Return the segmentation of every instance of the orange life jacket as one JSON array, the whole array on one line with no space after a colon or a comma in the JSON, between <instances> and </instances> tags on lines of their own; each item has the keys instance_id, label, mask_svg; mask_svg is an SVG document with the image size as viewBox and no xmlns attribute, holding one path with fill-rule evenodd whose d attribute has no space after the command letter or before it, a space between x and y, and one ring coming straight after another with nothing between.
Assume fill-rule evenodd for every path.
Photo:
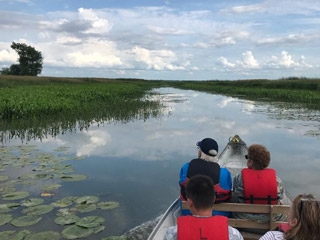
<instances>
[{"instance_id":1,"label":"orange life jacket","mask_svg":"<svg viewBox=\"0 0 320 240\"><path fill-rule=\"evenodd\" d=\"M244 191L244 197L245 203L258 204L270 204L274 205L277 204L278 197L277 194L277 184L276 173L274 169L255 170L246 168L242 170L242 174Z\"/></svg>"},{"instance_id":2,"label":"orange life jacket","mask_svg":"<svg viewBox=\"0 0 320 240\"><path fill-rule=\"evenodd\" d=\"M201 218L202 217L187 216L183 216L178 218L177 234L177 240L229 240L228 223L228 218L223 216L217 216Z\"/></svg>"}]
</instances>

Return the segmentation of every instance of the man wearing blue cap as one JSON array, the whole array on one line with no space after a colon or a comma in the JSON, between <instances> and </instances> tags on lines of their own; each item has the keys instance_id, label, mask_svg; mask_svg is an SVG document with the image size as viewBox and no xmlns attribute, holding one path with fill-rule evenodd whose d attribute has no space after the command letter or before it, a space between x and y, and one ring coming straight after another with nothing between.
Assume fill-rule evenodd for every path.
<instances>
[{"instance_id":1,"label":"man wearing blue cap","mask_svg":"<svg viewBox=\"0 0 320 240\"><path fill-rule=\"evenodd\" d=\"M216 162L218 162L218 144L214 139L210 138L206 138L196 144L199 148L198 154L198 158L194 159L187 163L183 165L180 171L180 201L186 201L185 187L190 178L195 175L200 174L205 175L211 178L214 184L214 189L216 193L216 203L223 202L229 202L231 198L232 179L229 170L225 168L220 168L220 165ZM229 216L231 213L223 212L213 211L213 215L220 215ZM181 208L183 215L191 215L191 212L189 210L185 210Z\"/></svg>"}]
</instances>

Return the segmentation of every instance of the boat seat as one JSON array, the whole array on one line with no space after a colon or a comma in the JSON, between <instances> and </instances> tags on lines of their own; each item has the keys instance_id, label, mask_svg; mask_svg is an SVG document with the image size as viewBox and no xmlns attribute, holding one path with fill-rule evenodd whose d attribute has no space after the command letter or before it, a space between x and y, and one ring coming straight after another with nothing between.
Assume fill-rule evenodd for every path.
<instances>
[{"instance_id":1,"label":"boat seat","mask_svg":"<svg viewBox=\"0 0 320 240\"><path fill-rule=\"evenodd\" d=\"M255 204L233 203L221 203L213 205L213 210L218 211L235 212L256 213L261 214L261 213L270 215L270 221L266 223L259 223L253 220L243 219L229 218L229 225L239 229L245 240L259 239L263 233L270 230L274 230L279 224L285 222L279 221L274 221L273 214L283 214L287 215L290 209L290 205L273 205ZM182 202L183 209L189 209L187 203L188 202ZM252 230L252 232L259 232L257 233L249 233L249 230ZM246 229L245 231L242 229Z\"/></svg>"}]
</instances>

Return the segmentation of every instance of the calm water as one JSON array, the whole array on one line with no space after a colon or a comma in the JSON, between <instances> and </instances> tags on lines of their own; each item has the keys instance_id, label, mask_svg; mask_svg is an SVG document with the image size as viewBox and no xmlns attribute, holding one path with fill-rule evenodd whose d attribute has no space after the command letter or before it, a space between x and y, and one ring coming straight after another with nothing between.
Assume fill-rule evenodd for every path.
<instances>
[{"instance_id":1,"label":"calm water","mask_svg":"<svg viewBox=\"0 0 320 240\"><path fill-rule=\"evenodd\" d=\"M320 167L320 112L307 110L294 106L282 104L270 104L241 100L224 96L166 88L155 90L161 94L153 97L160 97L166 106L163 113L160 117L144 120L138 120L124 124L118 123L94 124L86 131L79 131L75 133L66 133L55 138L49 137L41 141L37 140L30 141L28 145L36 145L42 152L51 152L58 147L65 146L69 147L68 152L75 156L86 156L86 160L78 161L72 160L68 162L76 169L76 173L87 175L88 179L81 182L57 182L63 186L56 191L53 200L66 196L99 195L101 201L116 201L120 203L120 208L108 211L97 211L84 215L99 215L106 218L106 230L101 233L92 236L92 239L113 235L121 235L130 229L143 223L154 219L160 215L178 195L178 182L179 170L182 164L196 157L197 153L196 142L206 137L211 137L217 140L221 152L230 137L237 134L249 145L255 143L263 144L271 151L271 165L284 182L286 189L294 196L299 193L307 192L312 193L320 197L319 177ZM60 231L64 228L53 224L54 214L50 213L47 220L27 229L42 231L52 229ZM1 174L17 176L23 172L29 172L29 168L21 169L10 168ZM23 187L38 197L41 191L33 187ZM8 146L22 144L18 138L4 144ZM5 225L2 230L15 229L9 225Z\"/></svg>"}]
</instances>

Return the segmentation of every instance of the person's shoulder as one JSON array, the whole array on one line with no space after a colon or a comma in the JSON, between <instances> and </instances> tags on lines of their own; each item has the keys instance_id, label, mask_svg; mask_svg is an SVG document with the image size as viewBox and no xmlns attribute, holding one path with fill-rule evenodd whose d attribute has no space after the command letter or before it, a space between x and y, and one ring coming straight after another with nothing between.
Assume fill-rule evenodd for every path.
<instances>
[{"instance_id":1,"label":"person's shoulder","mask_svg":"<svg viewBox=\"0 0 320 240\"><path fill-rule=\"evenodd\" d=\"M260 239L261 240L280 240L284 239L284 234L282 232L278 231L269 231L263 235Z\"/></svg>"},{"instance_id":2,"label":"person's shoulder","mask_svg":"<svg viewBox=\"0 0 320 240\"><path fill-rule=\"evenodd\" d=\"M241 234L237 229L230 226L228 226L229 235L229 239L232 240L243 240L243 238Z\"/></svg>"}]
</instances>

